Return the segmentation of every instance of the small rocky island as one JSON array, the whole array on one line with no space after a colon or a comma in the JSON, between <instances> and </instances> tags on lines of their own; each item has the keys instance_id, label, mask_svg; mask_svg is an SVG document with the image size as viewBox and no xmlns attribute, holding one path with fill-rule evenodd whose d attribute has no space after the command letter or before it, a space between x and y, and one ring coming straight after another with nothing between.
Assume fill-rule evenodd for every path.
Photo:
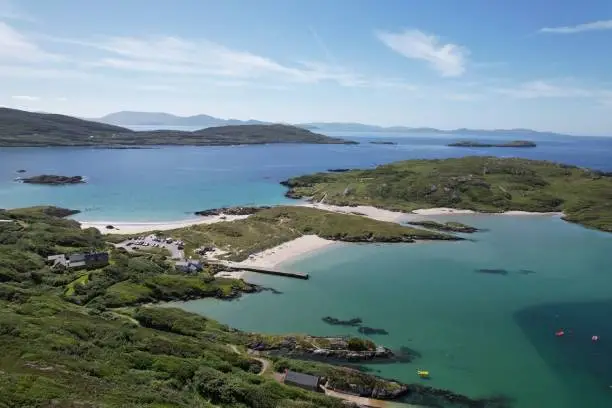
<instances>
[{"instance_id":1,"label":"small rocky island","mask_svg":"<svg viewBox=\"0 0 612 408\"><path fill-rule=\"evenodd\" d=\"M21 183L34 184L53 185L57 185L80 184L85 183L85 179L81 176L71 176L49 175L41 175L25 178L20 178L16 180L23 182Z\"/></svg>"},{"instance_id":2,"label":"small rocky island","mask_svg":"<svg viewBox=\"0 0 612 408\"><path fill-rule=\"evenodd\" d=\"M537 145L534 141L519 140L514 141L499 143L486 143L474 141L461 141L453 143L448 144L447 146L452 147L481 147L485 148L496 147L521 148L536 147Z\"/></svg>"},{"instance_id":3,"label":"small rocky island","mask_svg":"<svg viewBox=\"0 0 612 408\"><path fill-rule=\"evenodd\" d=\"M230 215L251 215L264 210L273 208L269 206L256 206L258 207L250 206L246 206L242 207L238 206L236 207L227 207L217 208L199 211L195 211L195 215L202 216L207 216Z\"/></svg>"},{"instance_id":4,"label":"small rocky island","mask_svg":"<svg viewBox=\"0 0 612 408\"><path fill-rule=\"evenodd\" d=\"M258 334L253 334L248 348L261 354L281 357L296 358L303 360L342 362L359 363L357 362L404 363L412 361L421 355L417 352L406 347L396 351L376 344L370 340L347 336L334 336L320 337L307 335L285 336L265 336Z\"/></svg>"},{"instance_id":5,"label":"small rocky island","mask_svg":"<svg viewBox=\"0 0 612 408\"><path fill-rule=\"evenodd\" d=\"M426 220L424 221L418 221L406 222L406 224L414 226L420 226L425 228L432 229L438 231L452 232L463 233L471 233L478 232L479 229L462 223L456 222L450 222L442 223L434 221Z\"/></svg>"},{"instance_id":6,"label":"small rocky island","mask_svg":"<svg viewBox=\"0 0 612 408\"><path fill-rule=\"evenodd\" d=\"M378 145L397 145L397 143L396 142L388 141L371 141L368 143Z\"/></svg>"}]
</instances>

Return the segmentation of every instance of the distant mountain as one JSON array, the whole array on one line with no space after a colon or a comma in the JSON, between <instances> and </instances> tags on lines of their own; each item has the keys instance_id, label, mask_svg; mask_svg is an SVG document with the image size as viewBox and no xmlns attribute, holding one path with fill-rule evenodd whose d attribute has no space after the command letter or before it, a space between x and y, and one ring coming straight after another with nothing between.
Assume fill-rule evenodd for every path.
<instances>
[{"instance_id":1,"label":"distant mountain","mask_svg":"<svg viewBox=\"0 0 612 408\"><path fill-rule=\"evenodd\" d=\"M449 130L425 127L417 127L395 126L387 127L357 123L323 122L317 122L313 123L307 123L297 124L296 126L306 129L318 131L355 132L385 132L411 134L444 134L467 135L515 134L516 135L526 134L533 135L557 135L562 136L562 134L551 132L544 132L528 129L516 128L518 129L470 129L464 128Z\"/></svg>"},{"instance_id":2,"label":"distant mountain","mask_svg":"<svg viewBox=\"0 0 612 408\"><path fill-rule=\"evenodd\" d=\"M185 117L161 112L144 112L123 111L109 114L97 119L91 119L99 122L116 125L127 126L191 126L204 128L209 127L233 125L243 125L268 124L270 123L254 120L223 119L203 114Z\"/></svg>"},{"instance_id":3,"label":"distant mountain","mask_svg":"<svg viewBox=\"0 0 612 408\"><path fill-rule=\"evenodd\" d=\"M250 144L290 143L331 144L352 144L357 143L315 133L305 129L288 125L263 125L259 124L210 127L194 131L159 130L153 131L134 131L126 128L62 115L38 113L0 107L0 146L8 147L13 146L113 146L189 145L200 146L216 146Z\"/></svg>"}]
</instances>

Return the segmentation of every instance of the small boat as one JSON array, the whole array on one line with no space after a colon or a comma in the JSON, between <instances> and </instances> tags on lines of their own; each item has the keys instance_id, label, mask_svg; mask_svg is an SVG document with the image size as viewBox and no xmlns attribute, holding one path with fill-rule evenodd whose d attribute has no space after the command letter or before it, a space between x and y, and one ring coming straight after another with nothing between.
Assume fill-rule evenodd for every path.
<instances>
[{"instance_id":1,"label":"small boat","mask_svg":"<svg viewBox=\"0 0 612 408\"><path fill-rule=\"evenodd\" d=\"M426 379L430 378L430 374L429 371L421 370L417 370L417 375L418 373L419 377Z\"/></svg>"}]
</instances>

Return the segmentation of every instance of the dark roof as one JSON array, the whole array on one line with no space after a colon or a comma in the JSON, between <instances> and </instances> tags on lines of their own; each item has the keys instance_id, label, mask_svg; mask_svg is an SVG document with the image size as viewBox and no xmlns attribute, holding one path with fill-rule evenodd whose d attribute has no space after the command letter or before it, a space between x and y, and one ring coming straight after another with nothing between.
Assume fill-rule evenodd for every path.
<instances>
[{"instance_id":1,"label":"dark roof","mask_svg":"<svg viewBox=\"0 0 612 408\"><path fill-rule=\"evenodd\" d=\"M71 254L67 255L67 257L71 262L77 262L84 261L85 259L85 254L83 253L73 253L75 254Z\"/></svg>"},{"instance_id":2,"label":"dark roof","mask_svg":"<svg viewBox=\"0 0 612 408\"><path fill-rule=\"evenodd\" d=\"M314 388L318 386L319 381L319 377L292 371L286 371L285 382L289 382L295 384L297 384Z\"/></svg>"}]
</instances>

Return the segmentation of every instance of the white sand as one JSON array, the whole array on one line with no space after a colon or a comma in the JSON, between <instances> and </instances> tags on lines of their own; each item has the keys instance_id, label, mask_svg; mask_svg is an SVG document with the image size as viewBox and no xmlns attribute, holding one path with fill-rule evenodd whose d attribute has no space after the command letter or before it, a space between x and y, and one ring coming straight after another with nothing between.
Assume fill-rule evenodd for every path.
<instances>
[{"instance_id":1,"label":"white sand","mask_svg":"<svg viewBox=\"0 0 612 408\"><path fill-rule=\"evenodd\" d=\"M334 212L359 215L381 221L392 222L397 222L402 218L406 217L409 213L398 212L376 208L371 206L338 206L319 203L305 203L297 205L301 206L320 209Z\"/></svg>"},{"instance_id":2,"label":"white sand","mask_svg":"<svg viewBox=\"0 0 612 408\"><path fill-rule=\"evenodd\" d=\"M244 265L268 267L275 267L282 263L311 252L336 244L336 242L321 238L315 235L305 235L290 241L286 242L278 246L265 250L250 257L246 260L239 263Z\"/></svg>"},{"instance_id":3,"label":"white sand","mask_svg":"<svg viewBox=\"0 0 612 408\"><path fill-rule=\"evenodd\" d=\"M515 211L509 211L497 213L482 213L471 210L460 209L441 207L437 208L419 209L409 212L411 213L386 210L368 206L358 206L354 207L346 206L338 206L319 203L298 204L302 206L341 213L351 214L352 213L381 221L392 222L409 221L411 218L416 219L421 219L425 216L454 215L472 215L476 214L495 215L561 215L564 213L556 212L537 212Z\"/></svg>"},{"instance_id":4,"label":"white sand","mask_svg":"<svg viewBox=\"0 0 612 408\"><path fill-rule=\"evenodd\" d=\"M86 221L80 222L83 229L92 227L97 229L104 234L114 233L125 234L134 234L148 232L156 230L168 230L187 227L192 225L209 224L227 221L226 222L247 218L247 215L220 215L216 216L203 217L186 220L166 222L124 222L102 221L95 221L90 222ZM107 224L116 227L113 229L106 229Z\"/></svg>"},{"instance_id":5,"label":"white sand","mask_svg":"<svg viewBox=\"0 0 612 408\"><path fill-rule=\"evenodd\" d=\"M463 210L459 209L449 208L439 207L441 208L418 209L413 211L412 214L425 215L456 215L475 214L476 212L469 210Z\"/></svg>"}]
</instances>

